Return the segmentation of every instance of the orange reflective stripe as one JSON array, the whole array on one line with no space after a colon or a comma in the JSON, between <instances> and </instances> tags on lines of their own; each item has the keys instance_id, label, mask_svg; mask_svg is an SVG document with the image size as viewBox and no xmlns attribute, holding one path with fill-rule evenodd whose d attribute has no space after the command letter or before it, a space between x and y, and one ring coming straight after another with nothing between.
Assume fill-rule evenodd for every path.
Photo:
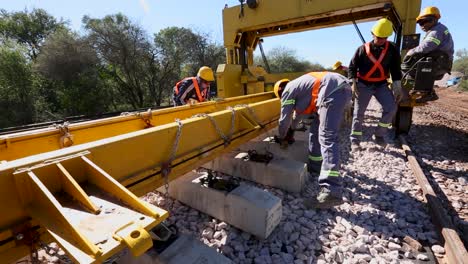
<instances>
[{"instance_id":1,"label":"orange reflective stripe","mask_svg":"<svg viewBox=\"0 0 468 264\"><path fill-rule=\"evenodd\" d=\"M200 90L198 83L195 77L192 77L192 79L195 89L198 99L199 102L203 102L204 100L204 98L201 93Z\"/></svg>"},{"instance_id":2,"label":"orange reflective stripe","mask_svg":"<svg viewBox=\"0 0 468 264\"><path fill-rule=\"evenodd\" d=\"M385 56L389 46L389 42L387 41L386 41L384 49L380 55L378 60L375 58L371 52L370 47L370 42L365 43L365 50L368 57L374 64L372 68L369 70L365 76L361 76L358 72L358 77L366 81L375 82L382 81L386 79L387 79L387 77L383 68L381 64L382 61ZM371 77L371 75L378 69L380 73L380 77Z\"/></svg>"},{"instance_id":3,"label":"orange reflective stripe","mask_svg":"<svg viewBox=\"0 0 468 264\"><path fill-rule=\"evenodd\" d=\"M309 72L311 73L307 73L312 76L316 79L311 90L311 100L308 107L303 111L297 114L311 114L315 112L316 112L316 103L318 98L319 90L320 92L321 79L328 73L326 72Z\"/></svg>"}]
</instances>

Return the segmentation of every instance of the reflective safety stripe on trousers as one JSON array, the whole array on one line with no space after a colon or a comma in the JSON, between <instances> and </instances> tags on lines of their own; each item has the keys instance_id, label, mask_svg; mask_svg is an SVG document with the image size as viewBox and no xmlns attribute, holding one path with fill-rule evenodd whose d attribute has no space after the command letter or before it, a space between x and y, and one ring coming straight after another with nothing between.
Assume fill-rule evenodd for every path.
<instances>
[{"instance_id":1,"label":"reflective safety stripe on trousers","mask_svg":"<svg viewBox=\"0 0 468 264\"><path fill-rule=\"evenodd\" d=\"M312 76L316 79L311 90L311 100L308 107L303 111L301 112L296 113L299 114L311 114L315 112L316 112L316 104L318 97L318 96L320 89L321 83L321 79L328 73L326 72L309 72L311 73L307 73Z\"/></svg>"},{"instance_id":2,"label":"reflective safety stripe on trousers","mask_svg":"<svg viewBox=\"0 0 468 264\"><path fill-rule=\"evenodd\" d=\"M378 125L378 126L386 128L389 128L391 125L391 123L383 123L379 122Z\"/></svg>"},{"instance_id":3,"label":"reflective safety stripe on trousers","mask_svg":"<svg viewBox=\"0 0 468 264\"><path fill-rule=\"evenodd\" d=\"M355 131L353 130L351 134L352 135L362 136L364 134L360 131Z\"/></svg>"},{"instance_id":4,"label":"reflective safety stripe on trousers","mask_svg":"<svg viewBox=\"0 0 468 264\"><path fill-rule=\"evenodd\" d=\"M323 157L321 156L315 156L309 155L309 160L314 161L322 161L323 159Z\"/></svg>"},{"instance_id":5,"label":"reflective safety stripe on trousers","mask_svg":"<svg viewBox=\"0 0 468 264\"><path fill-rule=\"evenodd\" d=\"M320 176L338 177L340 176L339 173L339 171L331 170L322 170L320 174Z\"/></svg>"},{"instance_id":6,"label":"reflective safety stripe on trousers","mask_svg":"<svg viewBox=\"0 0 468 264\"><path fill-rule=\"evenodd\" d=\"M190 79L192 79L197 96L199 102L203 102L205 100L205 96L206 90L205 88L204 92L201 92L197 81L195 77L191 77ZM179 87L181 83L190 78L184 78L184 79L176 83L175 88L175 94L178 95L179 91Z\"/></svg>"},{"instance_id":7,"label":"reflective safety stripe on trousers","mask_svg":"<svg viewBox=\"0 0 468 264\"><path fill-rule=\"evenodd\" d=\"M358 71L358 77L363 80L371 82L377 82L382 81L388 78L389 77L385 75L385 72L381 64L382 61L385 56L389 46L389 41L385 41L385 46L383 50L380 55L378 60L375 58L371 52L370 47L370 42L365 43L365 49L367 56L371 61L371 62L375 64L373 66L363 77ZM372 75L378 68L380 76L378 77L371 77Z\"/></svg>"}]
</instances>

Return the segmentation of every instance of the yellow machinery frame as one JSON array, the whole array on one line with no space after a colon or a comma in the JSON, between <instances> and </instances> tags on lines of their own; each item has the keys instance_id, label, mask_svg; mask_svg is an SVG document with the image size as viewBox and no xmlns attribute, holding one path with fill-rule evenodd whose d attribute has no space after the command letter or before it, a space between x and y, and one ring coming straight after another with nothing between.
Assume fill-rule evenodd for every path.
<instances>
[{"instance_id":1,"label":"yellow machinery frame","mask_svg":"<svg viewBox=\"0 0 468 264\"><path fill-rule=\"evenodd\" d=\"M235 6L223 10L224 41L228 63L220 65L217 70L218 95L228 99L218 102L210 102L194 105L85 122L57 128L49 128L7 135L0 137L0 243L0 263L9 263L28 254L39 241L56 241L76 263L99 263L127 246L134 255L140 255L152 245L151 230L169 216L166 211L141 201L137 197L155 189L198 166L276 126L280 111L279 100L270 92L246 96L244 95L268 91L276 80L283 78L293 78L303 73L273 74L266 73L262 68L253 66L253 52L262 37L347 24L353 21L361 22L386 16L401 25L397 32L412 35L415 31L415 19L420 9L421 0L406 0L384 1L379 0L321 1L299 0L293 1L270 0L266 1L247 1L259 4L255 8Z\"/></svg>"},{"instance_id":2,"label":"yellow machinery frame","mask_svg":"<svg viewBox=\"0 0 468 264\"><path fill-rule=\"evenodd\" d=\"M246 4L242 6L235 6L223 9L223 21L224 43L227 59L226 64L219 65L217 69L217 78L218 96L223 97L230 97L267 91L271 90L274 82L285 77L292 78L300 75L303 73L273 74L267 73L264 69L253 65L253 53L262 37L266 37L350 24L354 22L372 21L383 17L387 17L394 22L394 25L401 25L401 28L393 28L397 34L410 35L415 33L416 19L421 7L421 0L352 0L348 1L338 0L321 1L299 0L286 2L281 0L270 0L266 1L246 1L258 3L250 6ZM318 42L332 40L316 40Z\"/></svg>"},{"instance_id":3,"label":"yellow machinery frame","mask_svg":"<svg viewBox=\"0 0 468 264\"><path fill-rule=\"evenodd\" d=\"M8 263L28 254L32 245L40 240L47 241L51 238L59 244L76 263L99 263L126 246L136 255L143 254L152 244L150 230L164 220L168 216L166 211L141 201L136 195L142 195L157 188L196 167L276 126L279 115L280 102L270 93L242 98L243 102L259 100L250 104L237 104L241 101L235 99L220 103L213 102L192 107L174 108L172 115L168 111L166 118L187 117L186 119L70 147L17 159L0 164L0 211L4 212L0 221L0 262ZM195 113L209 109L218 111L191 117ZM155 110L154 116L163 116ZM219 111L220 105L228 109Z\"/></svg>"}]
</instances>

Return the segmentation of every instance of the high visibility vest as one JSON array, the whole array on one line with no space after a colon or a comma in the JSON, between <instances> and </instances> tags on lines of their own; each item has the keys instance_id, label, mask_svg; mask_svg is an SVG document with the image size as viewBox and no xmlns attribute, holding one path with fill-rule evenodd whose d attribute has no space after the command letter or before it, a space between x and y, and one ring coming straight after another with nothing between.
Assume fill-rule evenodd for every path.
<instances>
[{"instance_id":1,"label":"high visibility vest","mask_svg":"<svg viewBox=\"0 0 468 264\"><path fill-rule=\"evenodd\" d=\"M386 80L389 76L385 74L385 72L381 63L387 52L389 45L389 41L385 41L385 46L383 50L380 55L378 60L375 58L371 52L370 47L370 42L365 43L365 49L367 56L371 61L374 65L373 66L364 76L362 75L358 72L358 77L363 80L370 82L377 82L381 81ZM371 75L377 70L379 70L379 76L377 77L371 77Z\"/></svg>"},{"instance_id":2,"label":"high visibility vest","mask_svg":"<svg viewBox=\"0 0 468 264\"><path fill-rule=\"evenodd\" d=\"M199 103L204 101L206 97L206 93L207 89L205 89L202 91L201 92L196 78L197 77L188 77L190 78L185 78L182 80L176 83L174 93L175 91L175 95L178 95L179 93L179 88L182 82L186 81L187 79L191 79L194 85L194 86ZM188 100L187 98L186 102Z\"/></svg>"},{"instance_id":3,"label":"high visibility vest","mask_svg":"<svg viewBox=\"0 0 468 264\"><path fill-rule=\"evenodd\" d=\"M311 92L311 100L308 107L305 110L301 112L297 112L297 114L311 114L316 112L316 105L318 98L318 96L320 89L321 82L322 78L329 72L309 72L311 73L307 73L312 76L316 79L312 87Z\"/></svg>"}]
</instances>

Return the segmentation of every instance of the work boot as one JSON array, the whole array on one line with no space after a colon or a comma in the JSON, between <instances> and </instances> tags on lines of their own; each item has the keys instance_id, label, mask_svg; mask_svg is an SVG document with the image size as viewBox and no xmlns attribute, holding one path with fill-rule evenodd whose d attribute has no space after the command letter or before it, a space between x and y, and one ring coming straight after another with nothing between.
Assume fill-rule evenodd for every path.
<instances>
[{"instance_id":1,"label":"work boot","mask_svg":"<svg viewBox=\"0 0 468 264\"><path fill-rule=\"evenodd\" d=\"M374 142L378 145L384 148L388 145L387 144L384 138L385 137L379 136L378 136L374 134L373 137Z\"/></svg>"},{"instance_id":2,"label":"work boot","mask_svg":"<svg viewBox=\"0 0 468 264\"><path fill-rule=\"evenodd\" d=\"M357 152L361 150L361 148L360 143L356 141L352 141L351 144L351 152Z\"/></svg>"},{"instance_id":3,"label":"work boot","mask_svg":"<svg viewBox=\"0 0 468 264\"><path fill-rule=\"evenodd\" d=\"M414 101L417 103L425 103L425 102L438 100L439 98L435 92L436 91L430 91L432 92L423 95L419 98Z\"/></svg>"},{"instance_id":4,"label":"work boot","mask_svg":"<svg viewBox=\"0 0 468 264\"><path fill-rule=\"evenodd\" d=\"M343 202L342 198L332 194L330 190L326 187L322 187L319 194L317 196L315 200L311 200L307 199L304 202L305 207L308 209L326 209L342 204Z\"/></svg>"}]
</instances>

